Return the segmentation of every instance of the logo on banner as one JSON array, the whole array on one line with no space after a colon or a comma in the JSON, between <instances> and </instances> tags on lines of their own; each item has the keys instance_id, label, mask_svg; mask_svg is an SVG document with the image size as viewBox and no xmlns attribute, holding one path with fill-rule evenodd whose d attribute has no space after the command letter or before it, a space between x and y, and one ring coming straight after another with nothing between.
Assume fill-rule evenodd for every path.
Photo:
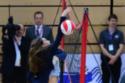
<instances>
[{"instance_id":1,"label":"logo on banner","mask_svg":"<svg viewBox=\"0 0 125 83\"><path fill-rule=\"evenodd\" d=\"M86 83L102 83L102 78L101 71L99 67L95 67L91 70L87 69L86 76Z\"/></svg>"}]
</instances>

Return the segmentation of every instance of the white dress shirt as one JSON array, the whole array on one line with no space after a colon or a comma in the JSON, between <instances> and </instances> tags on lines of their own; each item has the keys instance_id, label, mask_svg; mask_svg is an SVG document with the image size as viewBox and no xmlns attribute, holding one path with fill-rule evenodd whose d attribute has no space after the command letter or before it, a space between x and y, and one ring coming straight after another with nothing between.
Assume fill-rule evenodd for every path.
<instances>
[{"instance_id":1,"label":"white dress shirt","mask_svg":"<svg viewBox=\"0 0 125 83\"><path fill-rule=\"evenodd\" d=\"M40 26L36 25L35 26L35 32L37 35L37 29L40 35L38 36L42 38L43 34L43 25L38 25ZM38 27L39 27L39 28L38 29Z\"/></svg>"},{"instance_id":2,"label":"white dress shirt","mask_svg":"<svg viewBox=\"0 0 125 83\"><path fill-rule=\"evenodd\" d=\"M18 46L19 45L21 44L21 39L20 42L16 43L18 42L15 40L14 41L15 50L16 54L15 65L16 67L20 67L21 65L21 54L20 50Z\"/></svg>"}]
</instances>

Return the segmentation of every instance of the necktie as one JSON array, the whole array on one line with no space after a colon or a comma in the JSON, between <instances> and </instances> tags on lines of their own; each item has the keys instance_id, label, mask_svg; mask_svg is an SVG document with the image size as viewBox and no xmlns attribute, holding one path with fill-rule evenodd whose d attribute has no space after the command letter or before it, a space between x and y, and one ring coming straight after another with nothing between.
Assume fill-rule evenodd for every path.
<instances>
[{"instance_id":1,"label":"necktie","mask_svg":"<svg viewBox=\"0 0 125 83\"><path fill-rule=\"evenodd\" d=\"M38 38L40 35L39 30L40 26L37 26L36 35Z\"/></svg>"},{"instance_id":2,"label":"necktie","mask_svg":"<svg viewBox=\"0 0 125 83\"><path fill-rule=\"evenodd\" d=\"M20 51L21 49L21 45L18 44L18 47Z\"/></svg>"}]
</instances>

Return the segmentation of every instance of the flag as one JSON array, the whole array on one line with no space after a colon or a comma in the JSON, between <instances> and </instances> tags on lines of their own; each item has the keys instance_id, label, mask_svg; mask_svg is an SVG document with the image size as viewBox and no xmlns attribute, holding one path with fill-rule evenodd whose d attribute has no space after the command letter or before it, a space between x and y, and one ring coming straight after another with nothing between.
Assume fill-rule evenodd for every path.
<instances>
[{"instance_id":1,"label":"flag","mask_svg":"<svg viewBox=\"0 0 125 83\"><path fill-rule=\"evenodd\" d=\"M62 0L62 13L66 7L66 0ZM62 38L61 43L61 48L64 49L64 38Z\"/></svg>"},{"instance_id":2,"label":"flag","mask_svg":"<svg viewBox=\"0 0 125 83\"><path fill-rule=\"evenodd\" d=\"M88 25L88 10L86 9L83 17L82 26L82 45L81 50L82 48L81 53L81 61L80 74L80 83L87 83L84 81L86 81L85 77L86 67L86 53L87 43L87 39Z\"/></svg>"}]
</instances>

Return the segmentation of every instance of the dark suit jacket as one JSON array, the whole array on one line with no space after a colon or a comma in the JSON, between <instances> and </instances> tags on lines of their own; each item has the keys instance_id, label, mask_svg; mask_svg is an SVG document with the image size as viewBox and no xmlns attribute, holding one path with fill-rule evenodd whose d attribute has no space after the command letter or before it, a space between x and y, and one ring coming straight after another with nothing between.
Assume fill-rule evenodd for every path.
<instances>
[{"instance_id":1,"label":"dark suit jacket","mask_svg":"<svg viewBox=\"0 0 125 83\"><path fill-rule=\"evenodd\" d=\"M14 67L16 56L15 48L13 39L5 39L3 43L3 50L2 48L3 52L2 65L2 73L6 75L11 75L13 71L15 66ZM28 44L27 39L23 37L22 38L20 47L21 55L21 67L25 72L27 69L28 55L28 45L27 47Z\"/></svg>"},{"instance_id":2,"label":"dark suit jacket","mask_svg":"<svg viewBox=\"0 0 125 83\"><path fill-rule=\"evenodd\" d=\"M51 42L52 44L53 40L52 29L45 25L43 25L43 38L45 38ZM38 37L36 36L35 31L35 26L31 26L33 27L29 27L26 32L26 36L29 42L30 44L32 40Z\"/></svg>"}]
</instances>

